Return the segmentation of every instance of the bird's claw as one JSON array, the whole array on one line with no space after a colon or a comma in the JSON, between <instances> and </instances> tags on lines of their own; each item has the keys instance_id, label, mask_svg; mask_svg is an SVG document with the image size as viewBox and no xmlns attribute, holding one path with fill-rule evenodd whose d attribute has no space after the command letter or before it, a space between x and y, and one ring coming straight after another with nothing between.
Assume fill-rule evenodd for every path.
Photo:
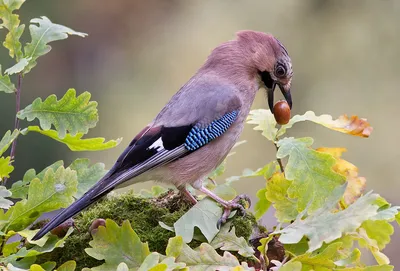
<instances>
[{"instance_id":1,"label":"bird's claw","mask_svg":"<svg viewBox=\"0 0 400 271\"><path fill-rule=\"evenodd\" d=\"M227 206L224 206L224 211L221 217L218 221L217 224L217 228L220 229L222 225L226 222L230 215L233 209L234 210L238 210L239 213L243 216L245 216L246 212L246 211L245 207L241 204L239 203L243 200L244 200L248 203L249 207L251 206L251 202L250 198L246 195L245 194L241 194L241 195L236 196L233 200L229 201Z\"/></svg>"}]
</instances>

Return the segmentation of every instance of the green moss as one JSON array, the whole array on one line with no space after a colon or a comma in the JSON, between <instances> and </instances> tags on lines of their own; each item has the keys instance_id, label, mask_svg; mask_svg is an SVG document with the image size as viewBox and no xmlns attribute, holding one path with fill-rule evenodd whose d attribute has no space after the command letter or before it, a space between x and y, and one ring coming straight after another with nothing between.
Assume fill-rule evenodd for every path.
<instances>
[{"instance_id":1,"label":"green moss","mask_svg":"<svg viewBox=\"0 0 400 271\"><path fill-rule=\"evenodd\" d=\"M157 198L141 198L132 193L125 194L107 198L100 201L74 218L75 228L77 229L73 233L67 240L63 248L57 249L51 253L45 254L40 257L38 262L44 262L49 260L56 261L58 265L69 260L74 259L77 263L77 271L85 267L99 266L102 262L95 259L86 254L84 249L90 247L89 244L92 238L88 231L92 221L98 218L109 219L114 220L117 224L121 225L124 220L129 220L132 227L138 235L142 242L147 242L151 252L155 251L164 254L169 238L173 237L174 233L167 230L158 225L159 220L169 225L173 225L191 206L181 197L172 191L169 191ZM237 236L242 236L248 241L255 225L257 225L255 218L251 213L243 217L239 216L235 216L232 220L235 227ZM189 245L193 248L197 247L200 243L196 241L192 241Z\"/></svg>"},{"instance_id":2,"label":"green moss","mask_svg":"<svg viewBox=\"0 0 400 271\"><path fill-rule=\"evenodd\" d=\"M257 223L256 219L253 214L248 212L245 216L234 216L232 219L232 223L235 228L235 232L238 237L243 237L246 239L244 240L249 240L251 235L253 231L253 228L258 226Z\"/></svg>"},{"instance_id":3,"label":"green moss","mask_svg":"<svg viewBox=\"0 0 400 271\"><path fill-rule=\"evenodd\" d=\"M60 264L71 259L75 259L77 263L77 271L84 267L90 267L99 265L103 262L94 259L85 253L84 249L89 247L89 243L92 238L88 231L93 220L97 218L112 219L119 225L125 220L129 220L133 228L143 242L147 242L151 251L156 251L164 254L169 238L174 236L174 233L164 229L158 225L158 221L162 221L169 225L171 225L191 207L175 194L170 191L156 199L146 199L137 197L134 193L129 193L114 197L107 198L98 202L88 209L84 211L74 219L76 229L72 235L66 240L64 247L41 257L41 261L52 260Z\"/></svg>"}]
</instances>

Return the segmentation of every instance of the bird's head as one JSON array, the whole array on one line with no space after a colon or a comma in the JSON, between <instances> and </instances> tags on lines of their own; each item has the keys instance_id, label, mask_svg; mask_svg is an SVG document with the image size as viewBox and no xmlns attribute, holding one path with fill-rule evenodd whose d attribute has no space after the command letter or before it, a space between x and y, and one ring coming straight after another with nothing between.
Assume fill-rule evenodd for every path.
<instances>
[{"instance_id":1,"label":"bird's head","mask_svg":"<svg viewBox=\"0 0 400 271\"><path fill-rule=\"evenodd\" d=\"M273 111L274 99L274 91L276 86L278 86L289 105L292 109L292 101L290 89L291 85L291 81L293 73L291 60L285 48L280 41L275 38L274 36L260 32L250 31L242 31L238 33L238 42L240 45L244 55L247 59L248 65L256 69L256 71L260 79L260 87L266 89L268 98L268 103L271 111Z\"/></svg>"}]
</instances>

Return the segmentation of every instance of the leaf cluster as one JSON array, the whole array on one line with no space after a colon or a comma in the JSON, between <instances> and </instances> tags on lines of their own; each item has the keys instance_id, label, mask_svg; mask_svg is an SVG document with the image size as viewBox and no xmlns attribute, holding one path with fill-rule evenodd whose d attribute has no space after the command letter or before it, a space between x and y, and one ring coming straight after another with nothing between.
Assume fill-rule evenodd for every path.
<instances>
[{"instance_id":1,"label":"leaf cluster","mask_svg":"<svg viewBox=\"0 0 400 271\"><path fill-rule=\"evenodd\" d=\"M227 223L219 230L216 225L223 211L219 205L210 199L198 196L199 202L190 209L179 210L179 216L170 221L159 219L154 211L152 218L158 225L134 230L128 220L106 219L105 225L92 231L85 249L85 256L102 263L98 266L88 266L83 270L140 270L256 270L354 270L365 271L393 270L388 258L382 251L391 240L394 229L390 222L400 221L399 207L391 205L377 194L372 192L364 193L366 179L358 175L358 167L341 158L346 149L329 147L314 149L312 137L298 138L284 136L298 122L310 121L335 131L363 138L368 138L373 130L367 120L354 116L349 117L345 115L335 119L328 115L319 116L310 111L293 117L287 125L279 126L269 110L252 110L247 121L277 148L276 159L257 170L246 169L241 176L232 176L219 185L213 180L223 175L226 165L226 160L211 174L205 185L225 200L232 200L237 194L231 184L244 178L260 177L265 179L265 185L257 192L258 201L255 205L255 220L248 214L240 226L232 219L233 213ZM63 161L55 162L38 173L33 169L28 170L21 179L15 182L7 189L4 181L12 177L15 145L17 140L32 133L38 133L64 144L72 151L101 151L117 146L122 139L105 141L104 137L83 138L98 122L97 102L92 101L89 91L79 94L71 87L61 98L51 95L46 98L37 98L24 108L16 112L16 119L25 121L23 129L17 125L2 136L0 142L0 181L4 182L0 187L0 267L4 270L27 270L40 271L47 270L72 271L76 269L76 262L71 260L57 266L55 260L42 261L43 257L63 248L73 236L73 228L67 225L64 236L49 233L38 241L31 241L37 230L32 225L42 214L69 206L75 199L80 197L107 172L101 163L91 165L88 159L81 158L66 166ZM15 93L19 105L21 81L37 64L40 58L51 51L50 43L65 39L72 35L82 37L86 34L55 23L46 17L35 18L30 21L28 34L16 13L26 0L0 0L0 27L6 34L3 45L15 61L14 65L0 72L0 92L5 95ZM150 251L154 243L141 242L141 230L156 236L155 227L168 233L164 236L165 251ZM268 232L256 223L272 206L278 223L272 231ZM148 200L161 197L167 190L158 186L140 192L136 197ZM360 248L365 248L374 258L377 264L368 266L362 262ZM272 257L272 250L278 247L283 251L284 257ZM23 44L19 41L23 35L29 35L27 43ZM135 206L138 212L144 212L139 206Z\"/></svg>"}]
</instances>

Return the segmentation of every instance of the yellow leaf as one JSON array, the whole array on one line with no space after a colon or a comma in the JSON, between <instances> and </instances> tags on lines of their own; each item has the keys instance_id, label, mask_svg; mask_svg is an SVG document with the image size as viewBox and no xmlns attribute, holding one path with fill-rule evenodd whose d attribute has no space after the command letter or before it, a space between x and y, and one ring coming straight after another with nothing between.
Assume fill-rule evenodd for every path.
<instances>
[{"instance_id":1,"label":"yellow leaf","mask_svg":"<svg viewBox=\"0 0 400 271\"><path fill-rule=\"evenodd\" d=\"M336 162L332 168L336 172L340 174L345 176L348 183L346 190L344 194L344 200L347 205L352 204L356 199L360 197L363 192L365 188L366 182L366 178L358 176L358 168L353 164L341 158L342 154L347 151L345 148L328 148L322 147L322 148L315 149L320 152L327 153L331 154L336 160Z\"/></svg>"}]
</instances>

